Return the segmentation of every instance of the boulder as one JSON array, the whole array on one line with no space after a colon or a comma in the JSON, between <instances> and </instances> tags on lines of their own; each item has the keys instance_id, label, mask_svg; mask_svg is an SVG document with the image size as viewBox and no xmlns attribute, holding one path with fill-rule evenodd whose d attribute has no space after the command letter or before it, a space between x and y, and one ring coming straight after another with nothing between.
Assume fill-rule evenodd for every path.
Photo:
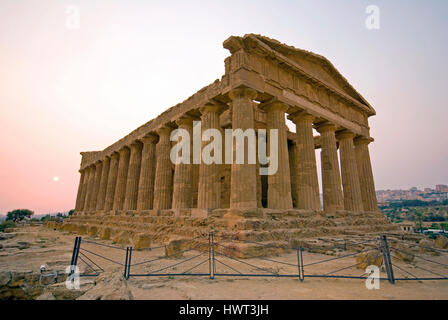
<instances>
[{"instance_id":1,"label":"boulder","mask_svg":"<svg viewBox=\"0 0 448 320\"><path fill-rule=\"evenodd\" d=\"M421 239L418 243L418 249L419 253L432 253L436 251L431 248L434 248L434 242L428 239Z\"/></svg>"},{"instance_id":2,"label":"boulder","mask_svg":"<svg viewBox=\"0 0 448 320\"><path fill-rule=\"evenodd\" d=\"M392 256L394 256L399 259L407 263L409 263L413 261L415 256L408 248L408 247L401 245L397 245L397 248L391 248Z\"/></svg>"},{"instance_id":3,"label":"boulder","mask_svg":"<svg viewBox=\"0 0 448 320\"><path fill-rule=\"evenodd\" d=\"M443 249L448 249L448 238L444 236L440 235L436 238L436 239L434 244L436 248Z\"/></svg>"},{"instance_id":4,"label":"boulder","mask_svg":"<svg viewBox=\"0 0 448 320\"><path fill-rule=\"evenodd\" d=\"M133 244L135 249L139 249L150 248L151 244L151 238L149 234L148 234L140 233L142 234L138 234L134 235L133 240Z\"/></svg>"},{"instance_id":5,"label":"boulder","mask_svg":"<svg viewBox=\"0 0 448 320\"><path fill-rule=\"evenodd\" d=\"M88 229L88 235L92 237L95 237L96 236L98 232L98 228L95 226L90 226Z\"/></svg>"},{"instance_id":6,"label":"boulder","mask_svg":"<svg viewBox=\"0 0 448 320\"><path fill-rule=\"evenodd\" d=\"M87 234L88 229L86 225L79 225L78 228L77 232L79 235L83 235Z\"/></svg>"},{"instance_id":7,"label":"boulder","mask_svg":"<svg viewBox=\"0 0 448 320\"><path fill-rule=\"evenodd\" d=\"M96 279L96 284L93 288L89 290L83 295L77 298L77 300L133 300L134 298L128 286L127 281L123 277L122 273L104 273Z\"/></svg>"},{"instance_id":8,"label":"boulder","mask_svg":"<svg viewBox=\"0 0 448 320\"><path fill-rule=\"evenodd\" d=\"M6 233L0 232L0 240L7 240L15 237L16 235L13 233Z\"/></svg>"},{"instance_id":9,"label":"boulder","mask_svg":"<svg viewBox=\"0 0 448 320\"><path fill-rule=\"evenodd\" d=\"M186 240L184 239L174 239L169 241L168 245L165 246L165 253L166 257L174 258L178 258L183 257L183 251L185 250L186 246Z\"/></svg>"},{"instance_id":10,"label":"boulder","mask_svg":"<svg viewBox=\"0 0 448 320\"><path fill-rule=\"evenodd\" d=\"M56 298L54 296L51 292L44 292L44 293L40 295L35 299L38 300L56 300Z\"/></svg>"},{"instance_id":11,"label":"boulder","mask_svg":"<svg viewBox=\"0 0 448 320\"><path fill-rule=\"evenodd\" d=\"M370 250L372 251L363 252L357 255L356 258L357 267L355 268L365 270L368 266L373 265L378 266L376 267L381 267L383 263L383 253L378 250Z\"/></svg>"},{"instance_id":12,"label":"boulder","mask_svg":"<svg viewBox=\"0 0 448 320\"><path fill-rule=\"evenodd\" d=\"M114 236L113 241L114 243L119 244L130 244L131 240L131 233L128 231L121 231L116 235Z\"/></svg>"},{"instance_id":13,"label":"boulder","mask_svg":"<svg viewBox=\"0 0 448 320\"><path fill-rule=\"evenodd\" d=\"M103 240L109 240L111 236L111 229L109 227L105 227L101 229L100 234L100 239Z\"/></svg>"}]
</instances>

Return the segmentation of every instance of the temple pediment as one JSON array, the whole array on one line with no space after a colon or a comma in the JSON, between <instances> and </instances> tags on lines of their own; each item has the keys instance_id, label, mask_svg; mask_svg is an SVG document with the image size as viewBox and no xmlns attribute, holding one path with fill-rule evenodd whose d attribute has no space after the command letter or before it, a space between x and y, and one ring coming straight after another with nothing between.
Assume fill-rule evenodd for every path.
<instances>
[{"instance_id":1,"label":"temple pediment","mask_svg":"<svg viewBox=\"0 0 448 320\"><path fill-rule=\"evenodd\" d=\"M364 106L369 115L377 114L372 106L359 94L347 80L333 65L329 60L322 56L309 51L293 47L282 43L274 39L259 35L253 34L248 34L242 37L232 36L225 40L223 44L232 54L242 49L247 52L253 53L277 60L279 65L285 65L313 81L318 83L341 95L353 100Z\"/></svg>"}]
</instances>

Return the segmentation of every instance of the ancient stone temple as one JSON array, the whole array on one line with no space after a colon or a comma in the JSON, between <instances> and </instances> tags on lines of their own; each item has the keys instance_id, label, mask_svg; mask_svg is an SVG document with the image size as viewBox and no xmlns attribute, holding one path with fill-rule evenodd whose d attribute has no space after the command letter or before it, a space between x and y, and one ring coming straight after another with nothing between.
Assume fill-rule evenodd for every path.
<instances>
[{"instance_id":1,"label":"ancient stone temple","mask_svg":"<svg viewBox=\"0 0 448 320\"><path fill-rule=\"evenodd\" d=\"M165 242L174 237L191 237L214 230L217 236L289 244L295 241L328 235L346 235L385 231L393 227L384 220L378 211L369 148L372 139L369 130L368 118L376 112L325 57L286 45L264 36L249 34L242 37L232 36L222 43L231 53L225 60L225 73L220 79L205 87L183 102L174 106L101 151L82 152L79 185L74 216L67 221L63 228L125 243L147 235L153 241ZM170 140L170 133L178 127L193 133L193 121L200 121L202 130L213 128L223 131L227 129L278 129L278 169L274 175L259 175L260 163L204 164L173 164L170 158L170 151L174 142ZM315 149L320 149L322 182L318 180ZM296 133L289 131L286 125L286 117L295 124ZM321 202L319 185L322 185L323 201Z\"/></svg>"}]
</instances>

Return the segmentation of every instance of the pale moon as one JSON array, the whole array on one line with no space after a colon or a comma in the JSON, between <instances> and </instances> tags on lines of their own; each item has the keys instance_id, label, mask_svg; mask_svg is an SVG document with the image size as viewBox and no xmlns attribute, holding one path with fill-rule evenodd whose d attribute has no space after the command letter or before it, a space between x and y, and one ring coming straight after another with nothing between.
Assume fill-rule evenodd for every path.
<instances>
[{"instance_id":1,"label":"pale moon","mask_svg":"<svg viewBox=\"0 0 448 320\"><path fill-rule=\"evenodd\" d=\"M60 177L57 176L53 177L53 181L56 182L60 181L59 180L59 178Z\"/></svg>"}]
</instances>

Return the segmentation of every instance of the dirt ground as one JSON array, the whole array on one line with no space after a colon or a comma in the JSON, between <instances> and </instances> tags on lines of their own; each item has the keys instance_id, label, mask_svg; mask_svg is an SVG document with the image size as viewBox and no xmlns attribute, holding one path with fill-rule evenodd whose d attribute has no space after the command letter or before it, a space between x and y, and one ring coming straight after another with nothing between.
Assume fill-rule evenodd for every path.
<instances>
[{"instance_id":1,"label":"dirt ground","mask_svg":"<svg viewBox=\"0 0 448 320\"><path fill-rule=\"evenodd\" d=\"M17 293L27 286L26 281L13 279L21 274L32 274L39 278L39 269L44 263L47 267L46 273L57 271L63 275L71 259L75 235L47 229L41 226L29 226L13 229L12 238L0 241L0 299L33 299L187 299L230 299L235 300L258 299L448 299L448 281L419 281L401 280L392 285L386 280L380 280L380 290L367 290L364 279L345 279L305 278L304 282L295 277L267 277L227 276L233 274L297 275L297 255L295 251L267 260L254 258L238 261L223 255L218 244L215 253L215 279L209 279L208 275L200 276L163 276L147 277L131 276L127 281L122 278L124 268L125 250L118 249L109 241L102 241L83 236L79 264L82 274L94 274L93 268L100 272L99 277L81 277L81 290L71 290L77 292L67 292L64 281L59 278L59 283L53 284L39 280L34 281L33 294L23 295ZM163 247L155 250L133 250L131 274L164 273L163 272L208 274L209 270L208 250L186 252L182 258L165 258ZM333 259L351 252L341 252L335 256L304 252L303 257L305 275L324 274L360 276L364 271L349 266L356 264L355 255L340 259ZM448 265L447 255L421 255L427 259L443 264L439 265L423 260L418 264L395 261L395 277L404 277L410 274L429 277L434 275L427 271L446 276L448 272L444 265ZM108 247L86 242L88 241L114 246ZM324 260L330 260L323 263L313 264ZM381 271L382 278L387 276Z\"/></svg>"}]
</instances>

